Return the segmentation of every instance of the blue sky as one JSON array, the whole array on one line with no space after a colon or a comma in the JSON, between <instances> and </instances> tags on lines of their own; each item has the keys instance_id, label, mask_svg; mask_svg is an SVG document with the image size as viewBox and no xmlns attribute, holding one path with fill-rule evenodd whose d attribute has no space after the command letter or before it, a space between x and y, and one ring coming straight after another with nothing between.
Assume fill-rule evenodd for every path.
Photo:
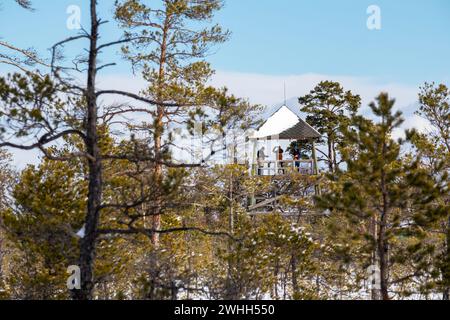
<instances>
[{"instance_id":1,"label":"blue sky","mask_svg":"<svg viewBox=\"0 0 450 320\"><path fill-rule=\"evenodd\" d=\"M233 32L231 40L217 49L215 54L209 58L217 70L274 75L287 75L313 73L371 77L384 81L392 81L414 84L425 81L445 81L449 80L450 58L450 0L343 0L339 1L327 0L227 0L225 8L215 19ZM83 24L87 25L87 0L35 0L36 13L28 13L16 7L11 0L2 0L0 15L0 36L22 46L33 46L43 51L54 42L74 33L66 28L66 10L69 5L80 5L83 13ZM381 8L382 20L382 30L372 32L366 28L367 6L375 4ZM101 15L110 19L113 1L101 1ZM115 38L118 30L112 25L105 27L105 38ZM107 72L124 72L124 66Z\"/></svg>"},{"instance_id":2,"label":"blue sky","mask_svg":"<svg viewBox=\"0 0 450 320\"><path fill-rule=\"evenodd\" d=\"M321 0L310 1L288 0L275 1L267 0L230 0L220 17L224 24L235 33L230 44L225 46L213 60L220 68L277 74L320 73L368 76L404 82L447 79L450 66L450 0L384 0L343 0L339 1ZM378 31L371 31L366 28L367 6L375 4L381 8L382 20L382 29Z\"/></svg>"}]
</instances>

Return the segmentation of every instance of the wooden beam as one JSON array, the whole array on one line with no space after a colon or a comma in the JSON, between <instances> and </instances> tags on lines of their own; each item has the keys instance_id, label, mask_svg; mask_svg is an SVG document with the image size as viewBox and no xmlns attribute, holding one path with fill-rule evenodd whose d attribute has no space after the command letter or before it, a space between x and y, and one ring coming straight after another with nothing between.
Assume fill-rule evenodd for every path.
<instances>
[{"instance_id":1,"label":"wooden beam","mask_svg":"<svg viewBox=\"0 0 450 320\"><path fill-rule=\"evenodd\" d=\"M261 202L250 207L249 206L249 210L254 210L268 205L274 202L279 200L282 196L278 196L278 197L273 198L265 200L266 201Z\"/></svg>"}]
</instances>

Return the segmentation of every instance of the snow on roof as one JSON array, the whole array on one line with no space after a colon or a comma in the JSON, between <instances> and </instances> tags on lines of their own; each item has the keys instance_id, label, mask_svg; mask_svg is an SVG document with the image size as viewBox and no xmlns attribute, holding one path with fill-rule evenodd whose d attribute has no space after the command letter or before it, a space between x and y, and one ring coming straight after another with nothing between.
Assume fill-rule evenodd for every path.
<instances>
[{"instance_id":1,"label":"snow on roof","mask_svg":"<svg viewBox=\"0 0 450 320\"><path fill-rule=\"evenodd\" d=\"M265 139L273 137L278 137L278 139L304 139L319 138L321 135L313 128L299 117L286 106L283 106L265 121L266 122L256 131L252 137L252 139Z\"/></svg>"}]
</instances>

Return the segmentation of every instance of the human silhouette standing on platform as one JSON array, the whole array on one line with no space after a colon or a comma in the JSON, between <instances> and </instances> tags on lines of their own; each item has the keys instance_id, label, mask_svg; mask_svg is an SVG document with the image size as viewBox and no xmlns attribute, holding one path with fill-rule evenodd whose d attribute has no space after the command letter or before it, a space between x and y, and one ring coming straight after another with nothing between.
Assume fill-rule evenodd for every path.
<instances>
[{"instance_id":1,"label":"human silhouette standing on platform","mask_svg":"<svg viewBox=\"0 0 450 320\"><path fill-rule=\"evenodd\" d=\"M273 151L276 155L276 160L279 161L279 166L282 168L284 167L283 158L284 150L280 147L282 146L277 146L279 147L275 147ZM278 173L284 174L284 170L285 169L280 169Z\"/></svg>"},{"instance_id":2,"label":"human silhouette standing on platform","mask_svg":"<svg viewBox=\"0 0 450 320\"><path fill-rule=\"evenodd\" d=\"M269 157L265 155L265 147L262 147L257 153L258 174L259 176L263 175L263 171L265 160Z\"/></svg>"}]
</instances>

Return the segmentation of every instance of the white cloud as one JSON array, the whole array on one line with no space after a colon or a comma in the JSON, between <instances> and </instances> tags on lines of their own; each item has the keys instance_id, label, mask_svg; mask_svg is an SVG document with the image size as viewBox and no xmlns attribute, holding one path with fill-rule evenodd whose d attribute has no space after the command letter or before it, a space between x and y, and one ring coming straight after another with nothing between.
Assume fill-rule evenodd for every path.
<instances>
[{"instance_id":1,"label":"white cloud","mask_svg":"<svg viewBox=\"0 0 450 320\"><path fill-rule=\"evenodd\" d=\"M227 86L230 90L238 96L250 98L250 102L270 106L277 104L284 100L284 82L286 86L287 97L289 100L306 94L316 86L320 81L329 80L340 82L346 90L351 90L355 93L360 94L362 98L362 104L365 108L380 92L388 92L393 97L397 99L397 108L404 109L414 104L417 100L417 95L419 84L416 86L411 86L395 83L382 83L370 78L338 75L306 74L284 76L218 71L212 80L212 84L216 86Z\"/></svg>"}]
</instances>

